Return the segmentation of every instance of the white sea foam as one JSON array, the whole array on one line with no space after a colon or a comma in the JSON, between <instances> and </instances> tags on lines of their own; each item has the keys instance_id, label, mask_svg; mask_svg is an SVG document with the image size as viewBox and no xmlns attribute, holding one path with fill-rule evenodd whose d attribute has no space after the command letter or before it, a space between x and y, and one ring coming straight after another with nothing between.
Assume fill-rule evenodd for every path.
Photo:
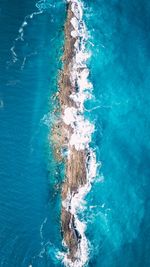
<instances>
[{"instance_id":1,"label":"white sea foam","mask_svg":"<svg viewBox=\"0 0 150 267\"><path fill-rule=\"evenodd\" d=\"M90 123L87 119L84 118L83 114L81 115L79 110L73 107L67 107L64 112L65 112L63 118L63 119L66 124L71 126L73 130L73 134L71 135L70 140L69 142L71 146L74 146L76 150L83 150L89 147L89 144L91 140L91 135L94 131L94 125Z\"/></svg>"},{"instance_id":2,"label":"white sea foam","mask_svg":"<svg viewBox=\"0 0 150 267\"><path fill-rule=\"evenodd\" d=\"M79 117L78 115L78 119L75 125L73 134L71 136L70 141L70 145L75 147L77 151L78 150L83 150L89 147L89 143L91 142L91 134L93 133L94 129L94 125L92 124L87 120L83 119L83 117L81 116Z\"/></svg>"},{"instance_id":3,"label":"white sea foam","mask_svg":"<svg viewBox=\"0 0 150 267\"><path fill-rule=\"evenodd\" d=\"M84 113L84 104L85 100L92 98L92 91L93 87L91 83L88 79L89 75L89 70L86 64L89 57L91 56L89 52L86 51L86 42L88 38L88 35L85 24L82 19L83 15L83 6L80 0L66 0L71 3L71 9L74 15L71 21L73 28L71 36L76 39L74 46L75 54L71 64L71 75L70 79L73 87L76 88L76 92L74 92L69 96L76 103L76 107L66 107L62 116L63 121L66 125L70 125L73 131L69 141L68 147L69 149L73 146L77 150L86 150L86 171L87 183L83 186L79 186L77 193L73 193L71 194L69 190L66 198L62 204L65 209L70 212L74 217L75 221L74 221L76 229L81 237L78 246L76 257L76 261L72 262L67 256L67 253L63 253L59 254L64 263L68 267L82 267L88 262L89 254L89 242L85 236L86 226L86 222L83 220L79 220L78 214L85 209L86 206L85 197L91 189L91 185L96 175L97 168L96 155L94 151L90 147L91 138L95 128L91 122L85 118ZM71 155L68 153L68 157Z\"/></svg>"},{"instance_id":4,"label":"white sea foam","mask_svg":"<svg viewBox=\"0 0 150 267\"><path fill-rule=\"evenodd\" d=\"M73 107L66 107L65 111L64 112L63 121L64 119L65 124L70 125L71 123L71 127L72 126L76 119L77 113L77 109Z\"/></svg>"},{"instance_id":5,"label":"white sea foam","mask_svg":"<svg viewBox=\"0 0 150 267\"><path fill-rule=\"evenodd\" d=\"M43 243L43 229L47 221L47 216L42 223L40 227L40 236Z\"/></svg>"},{"instance_id":6,"label":"white sea foam","mask_svg":"<svg viewBox=\"0 0 150 267\"><path fill-rule=\"evenodd\" d=\"M78 37L78 32L74 30L72 31L71 32L71 36L74 38Z\"/></svg>"},{"instance_id":7,"label":"white sea foam","mask_svg":"<svg viewBox=\"0 0 150 267\"><path fill-rule=\"evenodd\" d=\"M82 18L82 10L81 6L79 6L77 2L73 2L71 6L71 9L74 14L78 20Z\"/></svg>"},{"instance_id":8,"label":"white sea foam","mask_svg":"<svg viewBox=\"0 0 150 267\"><path fill-rule=\"evenodd\" d=\"M78 30L78 21L76 17L73 17L70 22L71 22L72 25L77 32Z\"/></svg>"},{"instance_id":9,"label":"white sea foam","mask_svg":"<svg viewBox=\"0 0 150 267\"><path fill-rule=\"evenodd\" d=\"M90 56L90 54L86 52L80 51L77 53L76 54L76 64L83 64L83 62L85 62Z\"/></svg>"}]
</instances>

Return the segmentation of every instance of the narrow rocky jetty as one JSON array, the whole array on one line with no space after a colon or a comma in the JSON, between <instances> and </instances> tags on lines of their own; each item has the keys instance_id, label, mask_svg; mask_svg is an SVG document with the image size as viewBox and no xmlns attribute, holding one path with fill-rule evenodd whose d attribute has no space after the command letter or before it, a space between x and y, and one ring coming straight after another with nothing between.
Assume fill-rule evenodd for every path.
<instances>
[{"instance_id":1,"label":"narrow rocky jetty","mask_svg":"<svg viewBox=\"0 0 150 267\"><path fill-rule=\"evenodd\" d=\"M82 150L76 150L74 146L69 145L69 140L72 133L72 127L63 123L61 131L64 133L64 138L67 142L69 154L66 160L66 175L62 190L62 203L66 200L68 196L68 192L70 193L70 197L77 193L78 188L86 183L86 151ZM71 80L71 72L73 61L75 55L74 46L77 39L71 36L71 33L74 29L71 23L71 19L75 17L71 9L71 1L67 5L67 17L65 25L65 41L63 61L64 65L63 71L62 71L59 85L60 91L59 96L62 112L64 115L66 107L72 107L76 108L76 103L71 99L70 95L74 92L76 93L77 88L72 85ZM62 205L62 210L61 219L63 236L65 243L68 248L68 257L73 261L77 260L77 253L78 247L80 240L80 234L76 228L75 220L74 215L69 208ZM65 141L63 145L65 148Z\"/></svg>"},{"instance_id":2,"label":"narrow rocky jetty","mask_svg":"<svg viewBox=\"0 0 150 267\"><path fill-rule=\"evenodd\" d=\"M87 79L89 72L86 63L88 56L85 50L86 36L86 30L85 25L82 19L82 5L80 1L76 0L67 0L65 31L65 37L63 59L63 66L59 76L59 82L58 80L59 89L58 96L60 107L59 113L60 115L58 120L53 127L53 138L54 148L57 159L65 161L65 176L62 188L62 198L61 221L62 231L64 244L67 249L67 253L65 258L66 266L83 266L87 260L88 251L88 243L84 233L85 225L78 219L76 211L78 209L79 201L89 190L89 180L93 178L95 174L95 153L88 147L91 140L91 134L94 130L94 125L84 118L84 100L91 98L92 85ZM91 172L91 167L92 163L94 167Z\"/></svg>"}]
</instances>

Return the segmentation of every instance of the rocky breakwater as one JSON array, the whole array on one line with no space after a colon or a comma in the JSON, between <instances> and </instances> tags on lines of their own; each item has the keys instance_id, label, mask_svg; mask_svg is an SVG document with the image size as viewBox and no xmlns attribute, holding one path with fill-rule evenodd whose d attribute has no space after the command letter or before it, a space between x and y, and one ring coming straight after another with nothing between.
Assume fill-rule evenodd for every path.
<instances>
[{"instance_id":1,"label":"rocky breakwater","mask_svg":"<svg viewBox=\"0 0 150 267\"><path fill-rule=\"evenodd\" d=\"M67 7L65 27L65 38L63 58L63 67L60 73L59 80L59 90L58 95L60 106L60 116L58 121L54 127L53 136L57 158L65 160L65 177L62 188L62 202L61 221L63 237L63 242L68 251L64 255L64 262L66 266L84 266L88 259L88 241L85 235L86 223L78 219L78 213L82 207L84 198L90 189L92 180L96 174L96 159L94 151L90 148L91 136L95 126L84 117L84 101L92 97L92 85L88 80L89 71L87 67L86 62L90 55L86 51L86 43L88 37L85 24L83 20L83 7L81 2L77 0L67 0Z\"/></svg>"}]
</instances>

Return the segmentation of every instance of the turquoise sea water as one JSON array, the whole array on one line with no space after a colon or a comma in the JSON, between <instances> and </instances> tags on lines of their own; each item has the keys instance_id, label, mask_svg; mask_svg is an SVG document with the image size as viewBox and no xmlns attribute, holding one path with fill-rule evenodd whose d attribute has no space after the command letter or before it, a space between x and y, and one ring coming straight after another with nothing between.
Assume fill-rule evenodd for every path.
<instances>
[{"instance_id":1,"label":"turquoise sea water","mask_svg":"<svg viewBox=\"0 0 150 267\"><path fill-rule=\"evenodd\" d=\"M45 124L43 117L48 114L52 106L51 97L56 90L56 75L60 62L63 20L64 18L64 3L58 1L55 6L51 6L41 14L25 17L39 11L35 5L35 1L19 1L0 1L1 14L0 21L1 40L0 45L0 101L1 105L0 110L0 266L15 267L29 266L30 263L34 266L55 266L53 253L54 249L53 244L55 244L58 249L61 244L60 235L58 194L54 195L54 191L50 185L55 173L51 171L50 165L52 156L49 150L48 139L49 130ZM18 31L24 21L28 23L24 28L24 40L14 40L20 36ZM17 61L13 63L13 59L11 50L12 46L15 46L14 50L17 56ZM55 180L58 179L56 175Z\"/></svg>"},{"instance_id":2,"label":"turquoise sea water","mask_svg":"<svg viewBox=\"0 0 150 267\"><path fill-rule=\"evenodd\" d=\"M87 197L89 207L94 206L88 213L89 225L87 229L88 234L93 246L93 258L90 262L89 266L104 266L109 267L150 266L150 262L149 251L150 247L149 228L149 220L150 216L149 209L149 161L149 152L150 144L149 140L150 112L149 105L150 95L149 91L150 77L150 66L149 62L150 58L149 49L150 40L149 36L150 22L150 7L148 1L135 1L90 1L86 1L87 13L87 24L91 34L91 38L94 45L92 48L92 56L90 64L91 72L91 79L94 85L94 91L96 99L94 105L97 109L93 111L93 117L96 117L96 131L94 136L99 158L102 164L100 172L104 179L102 183L95 182L92 191Z\"/></svg>"},{"instance_id":3,"label":"turquoise sea water","mask_svg":"<svg viewBox=\"0 0 150 267\"><path fill-rule=\"evenodd\" d=\"M93 136L92 146L96 149L97 158L101 165L91 191L86 198L87 202L85 211L82 215L87 222L86 236L91 241L89 267L146 267L150 266L150 252L149 222L150 216L149 187L150 183L149 158L149 134L150 112L149 107L150 95L149 91L150 79L150 56L149 52L150 40L149 34L150 26L150 6L148 1L134 0L128 1L108 0L84 0L85 7L84 16L90 36L87 46L91 52L91 57L88 63L91 72L90 77L94 87L95 98L86 104L87 116L95 122L95 132ZM50 124L53 120L52 111L56 103L52 100L52 96L56 89L56 77L61 64L60 57L62 53L63 35L63 27L65 16L65 1L40 1L36 7L36 1L5 1L0 0L0 32L1 36L0 49L0 267L28 267L31 263L33 267L43 267L64 266L56 258L57 251L62 249L60 227L60 194L59 187L62 177L62 167L54 161L48 137Z\"/></svg>"}]
</instances>

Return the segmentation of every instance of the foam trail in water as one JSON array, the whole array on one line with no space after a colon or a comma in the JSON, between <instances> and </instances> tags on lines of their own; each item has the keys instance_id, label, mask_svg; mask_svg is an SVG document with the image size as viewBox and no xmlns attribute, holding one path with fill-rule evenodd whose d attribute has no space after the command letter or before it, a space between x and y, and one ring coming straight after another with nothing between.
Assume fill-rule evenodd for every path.
<instances>
[{"instance_id":1,"label":"foam trail in water","mask_svg":"<svg viewBox=\"0 0 150 267\"><path fill-rule=\"evenodd\" d=\"M76 256L77 260L73 262L67 257L67 253L61 253L57 256L64 258L63 259L65 266L74 267L82 267L88 262L89 254L89 242L85 235L86 226L86 222L79 220L78 213L84 209L85 203L85 197L91 188L91 184L93 180L96 176L97 168L96 155L94 151L90 148L91 136L95 129L94 125L84 117L84 104L85 100L92 98L92 93L93 87L91 83L88 79L89 74L89 70L86 63L91 54L86 51L86 43L88 39L88 36L85 24L83 20L83 6L80 0L68 0L68 2L71 2L71 9L74 15L75 16L71 19L71 23L73 27L71 34L72 38L77 38L74 47L74 56L70 71L71 75L70 79L73 87L77 88L76 92L72 93L70 97L76 103L76 107L66 107L62 118L65 124L70 125L73 131L69 141L68 149L73 146L77 150L86 150L86 171L87 183L83 186L79 187L77 193L72 194L68 191L67 197L62 204L65 209L73 214L75 219L75 227L81 237L81 239L78 245L77 255ZM68 152L68 158L69 156L69 150Z\"/></svg>"},{"instance_id":2,"label":"foam trail in water","mask_svg":"<svg viewBox=\"0 0 150 267\"><path fill-rule=\"evenodd\" d=\"M17 62L19 58L16 51L16 45L19 40L23 42L24 40L24 30L27 25L28 25L28 21L32 19L36 16L42 14L43 12L41 9L40 11L34 12L26 16L25 17L23 22L20 27L18 31L18 35L13 42L13 44L11 48L10 49L10 50L12 54L12 59L13 63L16 63ZM22 63L21 69L23 69L26 61L26 56L23 60L23 65Z\"/></svg>"},{"instance_id":3,"label":"foam trail in water","mask_svg":"<svg viewBox=\"0 0 150 267\"><path fill-rule=\"evenodd\" d=\"M45 225L47 222L47 216L42 223L40 227L40 236L42 241L41 244L43 244L43 229Z\"/></svg>"}]
</instances>

